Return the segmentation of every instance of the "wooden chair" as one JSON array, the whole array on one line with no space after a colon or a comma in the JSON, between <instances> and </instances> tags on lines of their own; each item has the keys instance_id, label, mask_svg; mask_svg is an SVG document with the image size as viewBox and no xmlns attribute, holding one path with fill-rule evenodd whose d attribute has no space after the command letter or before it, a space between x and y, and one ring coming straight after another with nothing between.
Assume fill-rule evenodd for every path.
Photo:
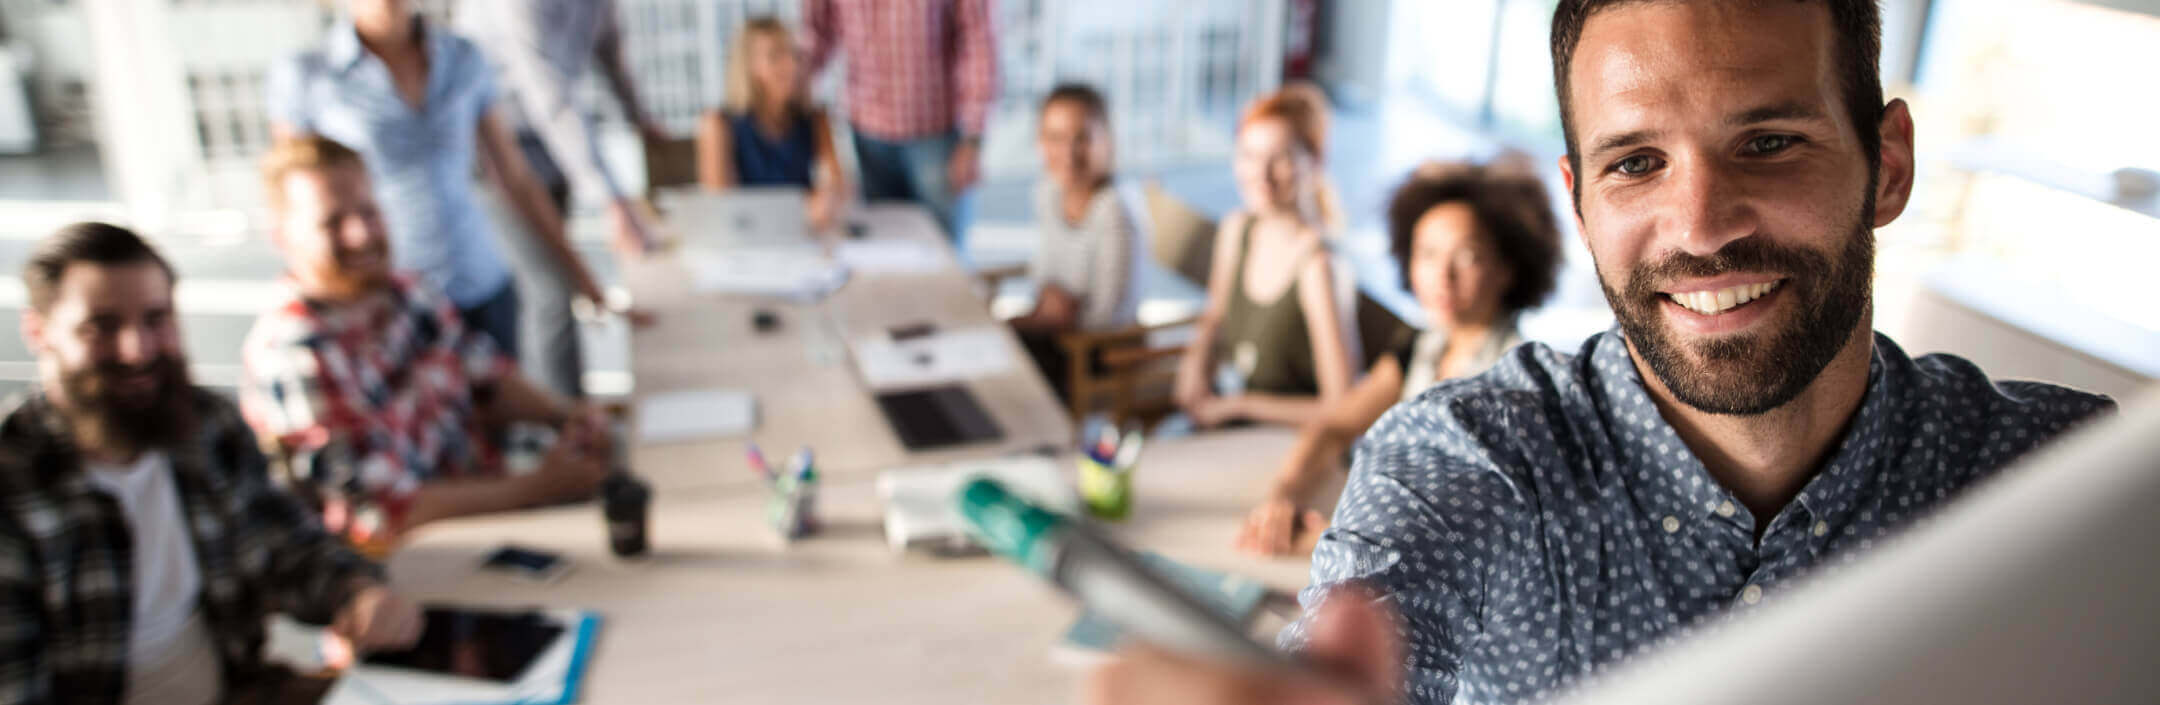
<instances>
[{"instance_id":1,"label":"wooden chair","mask_svg":"<svg viewBox=\"0 0 2160 705\"><path fill-rule=\"evenodd\" d=\"M1070 360L1067 376L1071 412L1076 420L1097 409L1106 409L1116 422L1150 422L1176 409L1171 389L1176 366L1197 315L1148 325L1134 325L1114 330L1068 333L1058 340ZM1166 190L1158 181L1142 186L1150 233L1149 252L1155 264L1205 289L1212 260L1216 222Z\"/></svg>"},{"instance_id":2,"label":"wooden chair","mask_svg":"<svg viewBox=\"0 0 2160 705\"><path fill-rule=\"evenodd\" d=\"M656 142L647 142L644 146L645 169L648 199L658 190L674 187L694 185L698 183L696 141L691 138L674 138Z\"/></svg>"}]
</instances>

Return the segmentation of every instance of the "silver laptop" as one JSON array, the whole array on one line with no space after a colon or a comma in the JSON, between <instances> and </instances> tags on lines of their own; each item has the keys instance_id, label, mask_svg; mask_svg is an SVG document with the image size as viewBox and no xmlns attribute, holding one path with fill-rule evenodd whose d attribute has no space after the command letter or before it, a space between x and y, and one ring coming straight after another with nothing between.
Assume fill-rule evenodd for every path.
<instances>
[{"instance_id":1,"label":"silver laptop","mask_svg":"<svg viewBox=\"0 0 2160 705\"><path fill-rule=\"evenodd\" d=\"M668 214L669 221L684 239L683 246L692 249L726 249L755 246L791 245L805 243L810 233L805 211L807 194L803 189L791 187L750 187L714 194L695 192L671 194L660 203Z\"/></svg>"}]
</instances>

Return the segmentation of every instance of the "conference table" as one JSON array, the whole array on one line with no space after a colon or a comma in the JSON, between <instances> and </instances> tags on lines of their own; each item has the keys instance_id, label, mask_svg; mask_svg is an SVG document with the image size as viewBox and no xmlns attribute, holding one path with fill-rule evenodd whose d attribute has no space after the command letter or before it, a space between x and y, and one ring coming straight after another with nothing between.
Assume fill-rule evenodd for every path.
<instances>
[{"instance_id":1,"label":"conference table","mask_svg":"<svg viewBox=\"0 0 2160 705\"><path fill-rule=\"evenodd\" d=\"M1010 373L968 383L1008 432L1000 443L926 454L909 454L899 446L847 365L812 359L803 348L829 344L801 331L814 323L864 335L895 322L928 316L942 327L986 322L988 312L957 264L936 273L895 278L859 277L821 303L784 303L694 294L682 264L660 254L625 271L640 306L657 313L659 323L632 338L636 392L713 386L752 389L761 408L754 440L775 447L808 443L818 449L820 532L785 542L766 524L767 491L743 466L743 438L635 446L634 467L656 487L649 522L651 554L627 561L610 555L598 505L569 505L424 526L388 562L397 590L419 600L473 605L571 607L595 610L605 618L581 686L581 703L1056 703L1076 701L1083 671L1054 657L1054 647L1079 610L1034 575L988 555L949 557L895 551L884 540L875 477L883 469L1071 447L1070 422L1025 357ZM1287 596L1307 582L1306 559L1249 557L1231 550L1235 530L1294 437L1282 429L1254 428L1150 442L1135 472L1132 516L1105 528L1128 543L1192 565L1252 577ZM549 585L526 583L475 569L483 555L506 542L559 552L576 568ZM912 208L872 208L856 215L873 237L938 237L926 216ZM750 324L752 310L774 309L794 335L756 335ZM1069 480L1075 460L1066 452L1056 463ZM692 232L697 223L670 222Z\"/></svg>"},{"instance_id":2,"label":"conference table","mask_svg":"<svg viewBox=\"0 0 2160 705\"><path fill-rule=\"evenodd\" d=\"M813 449L822 476L862 479L887 468L1070 445L1073 439L1072 421L1015 338L991 313L974 277L959 265L938 225L923 208L900 205L867 206L849 217L865 231L864 240L913 243L934 253L941 265L927 272L855 273L834 293L814 302L697 293L691 259L682 253L696 248L704 230L694 217L720 196L678 194L660 201L676 218L668 223L682 241L673 252L628 263L622 275L638 307L652 313L659 323L632 335L633 395L658 390L724 388L750 391L757 399L758 427L747 437L636 447L632 465L664 491L755 483L742 462L750 440L770 453L790 453L804 445ZM867 385L847 358L851 342L888 335L891 328L928 323L941 331L996 330L1010 364L999 372L964 383L1000 427L1004 437L996 442L931 452L907 453L880 413ZM760 333L753 322L760 311L772 315L778 329ZM825 245L839 247L848 238L828 234Z\"/></svg>"}]
</instances>

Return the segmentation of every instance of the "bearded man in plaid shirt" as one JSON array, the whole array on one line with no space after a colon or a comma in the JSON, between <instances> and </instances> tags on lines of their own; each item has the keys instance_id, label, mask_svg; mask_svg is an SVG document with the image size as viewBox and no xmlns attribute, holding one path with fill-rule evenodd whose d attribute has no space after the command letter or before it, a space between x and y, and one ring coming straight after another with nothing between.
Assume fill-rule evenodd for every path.
<instances>
[{"instance_id":1,"label":"bearded man in plaid shirt","mask_svg":"<svg viewBox=\"0 0 2160 705\"><path fill-rule=\"evenodd\" d=\"M64 228L39 245L23 274L31 305L22 314L23 337L38 359L39 387L0 406L0 704L59 703L204 705L215 702L289 702L320 697L328 682L300 677L263 663L264 620L272 611L324 625L362 650L406 648L420 634L420 610L388 592L379 569L327 534L305 507L267 482L264 459L231 403L190 383L173 304L174 270L138 236L114 225L83 223Z\"/></svg>"},{"instance_id":2,"label":"bearded man in plaid shirt","mask_svg":"<svg viewBox=\"0 0 2160 705\"><path fill-rule=\"evenodd\" d=\"M606 419L594 407L574 405L523 378L487 335L461 321L449 297L409 276L391 272L389 242L362 157L326 137L305 136L279 140L264 161L264 178L273 212L272 240L287 258L286 297L260 317L244 342L240 402L249 422L285 456L289 479L316 500L330 529L369 547L383 547L406 529L434 520L589 498L606 475L609 443ZM560 429L556 442L533 473L509 477L491 440L513 421L545 424Z\"/></svg>"},{"instance_id":3,"label":"bearded man in plaid shirt","mask_svg":"<svg viewBox=\"0 0 2160 705\"><path fill-rule=\"evenodd\" d=\"M995 93L996 53L991 0L806 0L803 7L812 75L826 67L836 52L848 56L844 97L867 201L906 200L924 204L941 223L963 260L967 259L964 235L970 219L969 189L979 180L981 138Z\"/></svg>"}]
</instances>

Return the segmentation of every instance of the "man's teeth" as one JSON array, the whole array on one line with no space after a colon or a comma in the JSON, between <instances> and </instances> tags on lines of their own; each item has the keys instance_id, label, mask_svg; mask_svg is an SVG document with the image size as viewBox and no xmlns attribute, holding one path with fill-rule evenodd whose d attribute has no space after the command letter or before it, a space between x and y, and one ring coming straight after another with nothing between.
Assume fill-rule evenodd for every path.
<instances>
[{"instance_id":1,"label":"man's teeth","mask_svg":"<svg viewBox=\"0 0 2160 705\"><path fill-rule=\"evenodd\" d=\"M1781 281L1732 287L1720 290L1677 293L1668 294L1674 302L1690 310L1705 315L1715 315L1761 297L1779 286Z\"/></svg>"}]
</instances>

